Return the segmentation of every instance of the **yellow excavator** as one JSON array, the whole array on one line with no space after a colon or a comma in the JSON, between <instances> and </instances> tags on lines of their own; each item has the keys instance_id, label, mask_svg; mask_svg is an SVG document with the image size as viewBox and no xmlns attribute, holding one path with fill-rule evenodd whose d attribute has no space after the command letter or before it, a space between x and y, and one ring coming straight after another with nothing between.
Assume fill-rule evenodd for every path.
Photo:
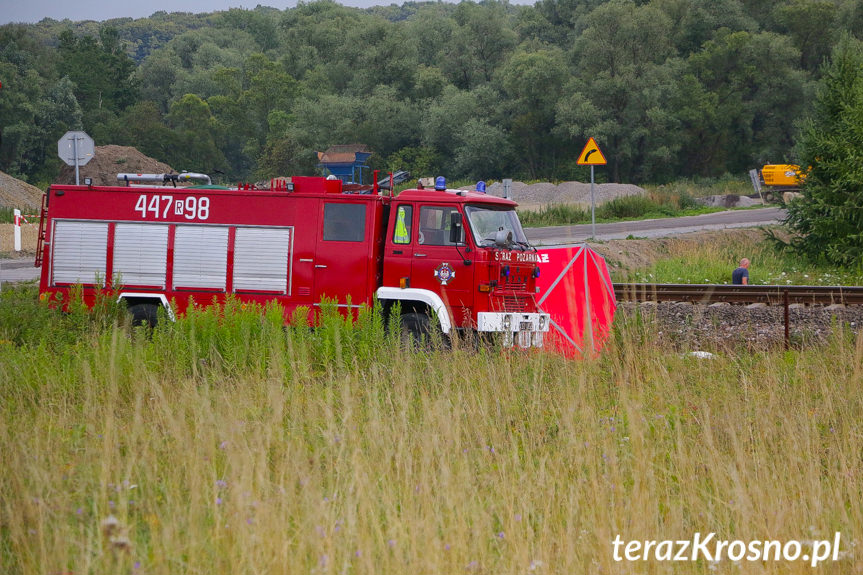
<instances>
[{"instance_id":1,"label":"yellow excavator","mask_svg":"<svg viewBox=\"0 0 863 575\"><path fill-rule=\"evenodd\" d=\"M805 172L801 170L800 166L791 164L766 164L759 170L750 170L750 177L756 193L767 203L775 202L786 203L786 198L795 196L785 196L786 192L799 193L799 189L806 176Z\"/></svg>"}]
</instances>

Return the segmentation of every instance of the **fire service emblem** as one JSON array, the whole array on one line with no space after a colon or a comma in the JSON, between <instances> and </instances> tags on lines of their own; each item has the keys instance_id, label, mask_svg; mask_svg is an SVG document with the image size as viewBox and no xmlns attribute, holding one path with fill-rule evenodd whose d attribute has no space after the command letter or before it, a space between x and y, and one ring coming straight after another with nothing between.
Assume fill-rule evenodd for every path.
<instances>
[{"instance_id":1,"label":"fire service emblem","mask_svg":"<svg viewBox=\"0 0 863 575\"><path fill-rule=\"evenodd\" d=\"M434 272L434 276L437 278L441 285L447 285L447 283L455 277L455 272L448 263L444 262L437 267Z\"/></svg>"}]
</instances>

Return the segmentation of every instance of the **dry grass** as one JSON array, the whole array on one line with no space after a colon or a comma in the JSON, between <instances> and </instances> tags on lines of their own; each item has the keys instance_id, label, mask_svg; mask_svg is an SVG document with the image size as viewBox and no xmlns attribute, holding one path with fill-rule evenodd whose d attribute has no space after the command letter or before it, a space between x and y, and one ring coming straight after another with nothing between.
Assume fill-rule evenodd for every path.
<instances>
[{"instance_id":1,"label":"dry grass","mask_svg":"<svg viewBox=\"0 0 863 575\"><path fill-rule=\"evenodd\" d=\"M251 312L214 323L217 316L192 317L146 338L120 327L82 328L77 339L26 341L8 329L0 353L0 573L557 573L811 573L805 563L615 563L611 539L691 539L696 531L728 539L827 539L840 530L846 552L861 535L863 478L863 339L836 338L828 347L803 352L729 355L713 361L685 358L662 346L655 332L635 325L621 331L599 360L569 362L550 354L525 355L488 352L406 353L369 325L351 328L332 321L312 335L296 329L285 331ZM860 573L858 559L849 556L825 567L831 573ZM102 525L112 515L117 525Z\"/></svg>"},{"instance_id":2,"label":"dry grass","mask_svg":"<svg viewBox=\"0 0 863 575\"><path fill-rule=\"evenodd\" d=\"M14 224L0 224L0 256L5 257L31 257L35 256L38 236L38 218L36 218L32 225L24 224L21 229L22 252L14 252Z\"/></svg>"}]
</instances>

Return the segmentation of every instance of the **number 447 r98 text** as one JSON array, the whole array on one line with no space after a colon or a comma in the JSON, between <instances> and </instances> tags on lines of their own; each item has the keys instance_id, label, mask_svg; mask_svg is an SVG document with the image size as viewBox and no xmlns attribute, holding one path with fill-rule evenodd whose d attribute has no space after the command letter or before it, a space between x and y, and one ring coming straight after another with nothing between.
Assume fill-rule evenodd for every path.
<instances>
[{"instance_id":1,"label":"number 447 r98 text","mask_svg":"<svg viewBox=\"0 0 863 575\"><path fill-rule=\"evenodd\" d=\"M188 220L208 220L211 200L207 197L187 197L183 199L175 199L170 195L147 195L143 194L138 197L134 210L140 213L141 218L145 219L149 216L156 219L167 219L170 215L181 216Z\"/></svg>"}]
</instances>

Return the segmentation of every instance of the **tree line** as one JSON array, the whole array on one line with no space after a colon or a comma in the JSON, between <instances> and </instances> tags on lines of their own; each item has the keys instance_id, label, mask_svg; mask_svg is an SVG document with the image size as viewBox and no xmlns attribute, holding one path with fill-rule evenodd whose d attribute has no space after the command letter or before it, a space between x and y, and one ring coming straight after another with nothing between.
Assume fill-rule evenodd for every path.
<instances>
[{"instance_id":1,"label":"tree line","mask_svg":"<svg viewBox=\"0 0 863 575\"><path fill-rule=\"evenodd\" d=\"M318 152L334 144L364 143L374 152L373 167L455 178L551 180L586 179L575 159L589 136L596 139L610 163L597 176L618 182L659 183L679 178L737 175L766 162L796 161L794 146L800 123L809 114L830 53L842 38L863 38L863 0L541 0L532 6L514 6L504 1L416 2L366 9L347 8L329 0L316 0L285 10L262 7L203 14L157 12L149 18L85 22L46 20L37 23L0 26L0 170L42 186L57 175L56 141L68 129L84 129L100 144L130 145L176 169L220 174L225 181L245 181L283 175L314 173Z\"/></svg>"}]
</instances>

